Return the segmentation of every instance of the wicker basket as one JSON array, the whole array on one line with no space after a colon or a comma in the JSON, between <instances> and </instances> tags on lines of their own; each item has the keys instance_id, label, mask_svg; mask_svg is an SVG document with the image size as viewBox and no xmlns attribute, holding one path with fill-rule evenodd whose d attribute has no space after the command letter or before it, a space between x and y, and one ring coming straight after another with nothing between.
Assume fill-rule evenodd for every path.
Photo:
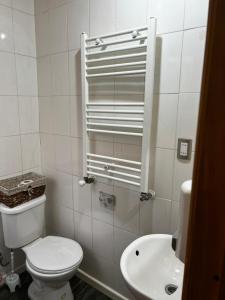
<instances>
[{"instance_id":1,"label":"wicker basket","mask_svg":"<svg viewBox=\"0 0 225 300\"><path fill-rule=\"evenodd\" d=\"M14 177L0 181L0 202L4 203L7 206L12 208L21 204L27 202L44 194L46 185L46 179L45 177L32 172L20 176Z\"/></svg>"}]
</instances>

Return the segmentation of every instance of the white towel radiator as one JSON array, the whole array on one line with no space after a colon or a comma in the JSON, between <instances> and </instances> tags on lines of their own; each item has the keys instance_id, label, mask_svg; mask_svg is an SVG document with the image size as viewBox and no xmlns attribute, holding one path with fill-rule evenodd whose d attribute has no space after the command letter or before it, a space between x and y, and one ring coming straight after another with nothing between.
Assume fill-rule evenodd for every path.
<instances>
[{"instance_id":1,"label":"white towel radiator","mask_svg":"<svg viewBox=\"0 0 225 300\"><path fill-rule=\"evenodd\" d=\"M147 200L153 197L154 192L149 189L150 140L152 124L153 90L154 82L155 47L156 41L156 18L150 18L146 27L140 28L94 37L90 37L85 33L81 33L81 59L82 93L83 129L83 175L84 179L83 183L92 183L97 176L136 186L140 188L140 200ZM94 79L103 80L107 77L115 77L127 76L131 77L140 75L145 76L144 98L144 102L98 102L90 101L89 88L90 82ZM90 141L89 137L90 133L102 133L112 135L121 135L137 137L141 137L142 141L141 157L141 161L135 161L97 154L90 152Z\"/></svg>"}]
</instances>

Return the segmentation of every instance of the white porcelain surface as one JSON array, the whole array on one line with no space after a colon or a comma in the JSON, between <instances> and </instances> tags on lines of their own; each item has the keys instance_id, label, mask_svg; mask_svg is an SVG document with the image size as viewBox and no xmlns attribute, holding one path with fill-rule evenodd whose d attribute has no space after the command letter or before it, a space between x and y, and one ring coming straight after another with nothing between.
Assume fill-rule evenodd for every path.
<instances>
[{"instance_id":1,"label":"white porcelain surface","mask_svg":"<svg viewBox=\"0 0 225 300\"><path fill-rule=\"evenodd\" d=\"M68 53L66 52L67 53L62 53L54 55L51 56L52 80L52 95L68 95L69 87L68 67Z\"/></svg>"},{"instance_id":2,"label":"white porcelain surface","mask_svg":"<svg viewBox=\"0 0 225 300\"><path fill-rule=\"evenodd\" d=\"M116 202L117 204L115 210L114 219L114 225L135 234L138 234L139 230L139 193L128 189L118 187L114 187L114 193L116 197Z\"/></svg>"},{"instance_id":3,"label":"white porcelain surface","mask_svg":"<svg viewBox=\"0 0 225 300\"><path fill-rule=\"evenodd\" d=\"M88 216L80 213L76 213L75 211L74 215L75 231L75 238L81 245L83 247L86 249L92 249L92 222L91 217Z\"/></svg>"},{"instance_id":4,"label":"white porcelain surface","mask_svg":"<svg viewBox=\"0 0 225 300\"><path fill-rule=\"evenodd\" d=\"M2 6L0 6L0 26L1 30L0 35L0 49L2 50L9 51L13 51L13 31L12 14L12 10L9 8Z\"/></svg>"},{"instance_id":5,"label":"white porcelain surface","mask_svg":"<svg viewBox=\"0 0 225 300\"><path fill-rule=\"evenodd\" d=\"M68 96L53 96L51 104L52 104L51 111L53 114L53 132L56 134L65 135L69 136L70 132L70 100Z\"/></svg>"},{"instance_id":6,"label":"white porcelain surface","mask_svg":"<svg viewBox=\"0 0 225 300\"><path fill-rule=\"evenodd\" d=\"M24 170L28 170L39 166L40 164L40 139L39 134L27 134L21 136L22 156L22 162L23 168Z\"/></svg>"},{"instance_id":7,"label":"white porcelain surface","mask_svg":"<svg viewBox=\"0 0 225 300\"><path fill-rule=\"evenodd\" d=\"M67 34L64 33L67 32L67 7L65 6L61 6L54 9L50 10L49 14L50 34L50 50L53 54L58 52L67 50Z\"/></svg>"},{"instance_id":8,"label":"white porcelain surface","mask_svg":"<svg viewBox=\"0 0 225 300\"><path fill-rule=\"evenodd\" d=\"M113 236L113 226L98 220L93 219L93 249L95 254L108 260L111 261L113 260L113 245L114 241Z\"/></svg>"},{"instance_id":9,"label":"white porcelain surface","mask_svg":"<svg viewBox=\"0 0 225 300\"><path fill-rule=\"evenodd\" d=\"M155 93L178 93L179 89L180 72L180 68L182 48L182 32L175 32L177 33L164 34L157 37L156 46L157 47L156 54L155 77Z\"/></svg>"},{"instance_id":10,"label":"white porcelain surface","mask_svg":"<svg viewBox=\"0 0 225 300\"><path fill-rule=\"evenodd\" d=\"M152 233L170 233L170 224L171 206L171 201L169 200L158 198L156 198L153 203L152 220Z\"/></svg>"},{"instance_id":11,"label":"white porcelain surface","mask_svg":"<svg viewBox=\"0 0 225 300\"><path fill-rule=\"evenodd\" d=\"M19 115L18 104L18 100L16 96L0 96L0 136L4 136L15 135L19 134ZM9 118L9 115L11 115L11 118Z\"/></svg>"},{"instance_id":12,"label":"white porcelain surface","mask_svg":"<svg viewBox=\"0 0 225 300\"><path fill-rule=\"evenodd\" d=\"M176 142L176 126L177 116L178 98L178 94L162 94L160 95L155 95L155 100L156 106L154 111L153 118L154 128L156 136L156 147L163 148L167 148L174 149Z\"/></svg>"},{"instance_id":13,"label":"white porcelain surface","mask_svg":"<svg viewBox=\"0 0 225 300\"><path fill-rule=\"evenodd\" d=\"M172 236L168 235L147 235L136 240L126 248L122 255L120 263L121 271L128 285L136 296L141 299L152 299L163 300L170 299L177 300L181 299L184 264L176 258L171 246ZM167 295L165 292L165 286L168 284L174 284L178 286L177 291L171 295ZM136 251L139 251L139 255L136 255Z\"/></svg>"},{"instance_id":14,"label":"white porcelain surface","mask_svg":"<svg viewBox=\"0 0 225 300\"><path fill-rule=\"evenodd\" d=\"M172 150L162 149L158 148L157 150L156 148L155 168L154 187L155 190L158 197L166 199L171 199L172 193L172 187L173 179L171 175L173 172L174 155L174 151Z\"/></svg>"},{"instance_id":15,"label":"white porcelain surface","mask_svg":"<svg viewBox=\"0 0 225 300\"><path fill-rule=\"evenodd\" d=\"M19 97L19 103L20 123L20 127L21 133L37 133L39 130L39 115L38 98L36 97L21 97L23 96Z\"/></svg>"},{"instance_id":16,"label":"white porcelain surface","mask_svg":"<svg viewBox=\"0 0 225 300\"><path fill-rule=\"evenodd\" d=\"M61 237L53 236L46 236L38 241L31 245L26 246L22 249L25 251L27 261L34 270L47 274L62 273L79 265L83 257L83 252L79 244L73 240ZM51 254L54 253L54 255Z\"/></svg>"},{"instance_id":17,"label":"white porcelain surface","mask_svg":"<svg viewBox=\"0 0 225 300\"><path fill-rule=\"evenodd\" d=\"M93 36L101 34L103 34L115 31L116 27L115 16L116 18L115 1L113 0L108 0L107 3L107 10L105 4L106 6L105 0L90 0L90 34ZM104 10L104 14L102 13Z\"/></svg>"},{"instance_id":18,"label":"white porcelain surface","mask_svg":"<svg viewBox=\"0 0 225 300\"><path fill-rule=\"evenodd\" d=\"M5 205L1 204L0 208L3 224L3 228L5 245L9 248L15 249L16 248L20 248L32 242L37 239L42 235L44 226L44 212L46 197L43 195L37 198L12 209L8 208L5 209Z\"/></svg>"},{"instance_id":19,"label":"white porcelain surface","mask_svg":"<svg viewBox=\"0 0 225 300\"><path fill-rule=\"evenodd\" d=\"M51 94L51 73L50 56L45 56L37 59L37 63L38 81L38 95L41 96L50 96Z\"/></svg>"},{"instance_id":20,"label":"white porcelain surface","mask_svg":"<svg viewBox=\"0 0 225 300\"><path fill-rule=\"evenodd\" d=\"M74 205L74 209L79 212L89 216L91 215L92 206L91 201L91 186L89 185L85 185L84 187L80 187L79 182L78 184L79 178L79 177L74 176L73 179L73 193Z\"/></svg>"},{"instance_id":21,"label":"white porcelain surface","mask_svg":"<svg viewBox=\"0 0 225 300\"><path fill-rule=\"evenodd\" d=\"M148 12L151 17L156 17L157 19L157 33L166 33L170 32L179 31L183 29L184 8L184 4L185 0L172 0L168 1L160 0L149 0L149 12Z\"/></svg>"},{"instance_id":22,"label":"white porcelain surface","mask_svg":"<svg viewBox=\"0 0 225 300\"><path fill-rule=\"evenodd\" d=\"M21 151L20 144L20 140L19 136L13 136L9 137L4 137L0 138L0 176L3 176L17 173L18 172L22 171Z\"/></svg>"},{"instance_id":23,"label":"white porcelain surface","mask_svg":"<svg viewBox=\"0 0 225 300\"><path fill-rule=\"evenodd\" d=\"M30 14L34 14L34 0L12 0L12 2L13 8L26 12Z\"/></svg>"},{"instance_id":24,"label":"white porcelain surface","mask_svg":"<svg viewBox=\"0 0 225 300\"><path fill-rule=\"evenodd\" d=\"M128 0L116 0L116 12L117 20L116 29L118 30L122 30L131 28L135 28L139 27L144 26L146 25L147 15L148 1L146 0L136 0L132 1L132 5L130 5L130 1ZM129 8L129 14L128 11L128 6Z\"/></svg>"},{"instance_id":25,"label":"white porcelain surface","mask_svg":"<svg viewBox=\"0 0 225 300\"><path fill-rule=\"evenodd\" d=\"M195 143L197 130L197 126L198 116L199 106L200 94L198 93L185 93L179 95L178 119L177 128L177 139L183 137L183 138L192 139L193 144L192 145L192 151L194 151L195 147Z\"/></svg>"},{"instance_id":26,"label":"white porcelain surface","mask_svg":"<svg viewBox=\"0 0 225 300\"><path fill-rule=\"evenodd\" d=\"M29 57L20 55L16 55L16 67L17 71L18 89L18 94L21 95L33 96L37 96L37 68L36 59Z\"/></svg>"},{"instance_id":27,"label":"white porcelain surface","mask_svg":"<svg viewBox=\"0 0 225 300\"><path fill-rule=\"evenodd\" d=\"M79 49L80 47L80 34L83 32L89 33L89 1L87 0L76 0L71 2L68 6L68 33L69 45L69 49Z\"/></svg>"},{"instance_id":28,"label":"white porcelain surface","mask_svg":"<svg viewBox=\"0 0 225 300\"><path fill-rule=\"evenodd\" d=\"M197 0L199 1L191 0L186 0L185 3L185 10L184 27L185 29L203 26L207 26L208 8L209 0Z\"/></svg>"},{"instance_id":29,"label":"white porcelain surface","mask_svg":"<svg viewBox=\"0 0 225 300\"><path fill-rule=\"evenodd\" d=\"M15 46L15 51L20 54L27 55L35 57L36 55L36 47L35 32L35 28L34 17L24 13L14 10L13 17L14 30Z\"/></svg>"},{"instance_id":30,"label":"white porcelain surface","mask_svg":"<svg viewBox=\"0 0 225 300\"><path fill-rule=\"evenodd\" d=\"M201 85L202 71L204 54L205 42L206 28L198 28L196 29L188 30L184 32L183 50L182 59L181 71L181 75L180 92L200 92Z\"/></svg>"},{"instance_id":31,"label":"white porcelain surface","mask_svg":"<svg viewBox=\"0 0 225 300\"><path fill-rule=\"evenodd\" d=\"M17 93L16 75L15 60L15 56L12 54L4 52L0 52L0 66L1 64L0 73L0 87L1 95L16 95Z\"/></svg>"}]
</instances>

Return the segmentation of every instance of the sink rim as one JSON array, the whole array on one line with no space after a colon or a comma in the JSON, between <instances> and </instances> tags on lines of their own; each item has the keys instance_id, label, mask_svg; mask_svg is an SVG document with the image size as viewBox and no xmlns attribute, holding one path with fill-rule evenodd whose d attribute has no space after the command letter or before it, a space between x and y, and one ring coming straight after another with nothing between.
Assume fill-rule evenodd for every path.
<instances>
[{"instance_id":1,"label":"sink rim","mask_svg":"<svg viewBox=\"0 0 225 300\"><path fill-rule=\"evenodd\" d=\"M151 299L151 296L140 289L139 289L137 285L131 280L126 267L126 261L129 256L130 252L133 250L141 243L152 238L161 239L167 239L171 240L172 239L172 235L168 234L148 234L150 235L145 235L136 239L130 244L126 247L122 254L120 261L120 267L123 277L129 286L135 291L139 294L147 298L147 299ZM178 288L175 293L169 296L167 295L171 300L175 298L180 291L181 287L182 289L182 283Z\"/></svg>"}]
</instances>

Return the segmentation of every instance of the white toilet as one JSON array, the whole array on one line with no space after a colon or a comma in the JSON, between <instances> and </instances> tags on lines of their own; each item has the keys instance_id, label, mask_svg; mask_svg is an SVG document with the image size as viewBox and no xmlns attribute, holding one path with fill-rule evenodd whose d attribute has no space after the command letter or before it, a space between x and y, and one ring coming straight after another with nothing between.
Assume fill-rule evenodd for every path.
<instances>
[{"instance_id":1,"label":"white toilet","mask_svg":"<svg viewBox=\"0 0 225 300\"><path fill-rule=\"evenodd\" d=\"M29 298L33 300L73 300L73 295L69 283L69 279L71 279L79 266L83 258L83 252L81 246L76 242L70 239L54 236L50 236L42 237L44 230L44 222L46 196L44 195L14 208L10 208L0 203L0 210L2 217L5 246L11 249L22 248L26 255L26 267L33 279L28 291Z\"/></svg>"}]
</instances>

